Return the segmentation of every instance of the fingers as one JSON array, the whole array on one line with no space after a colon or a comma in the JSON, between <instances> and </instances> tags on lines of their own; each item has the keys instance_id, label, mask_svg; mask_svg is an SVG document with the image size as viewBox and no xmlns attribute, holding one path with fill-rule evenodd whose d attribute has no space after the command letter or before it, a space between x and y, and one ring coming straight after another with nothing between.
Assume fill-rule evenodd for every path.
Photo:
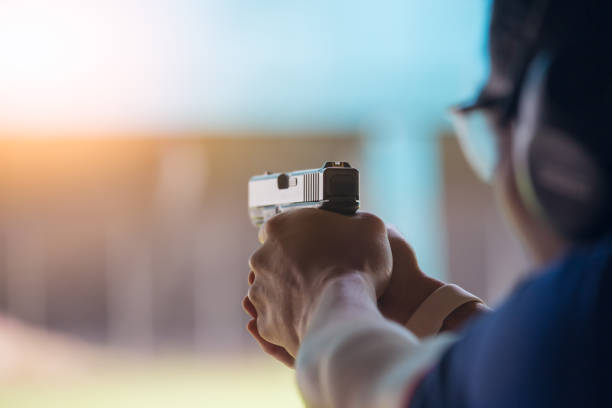
<instances>
[{"instance_id":1,"label":"fingers","mask_svg":"<svg viewBox=\"0 0 612 408\"><path fill-rule=\"evenodd\" d=\"M255 275L253 271L251 270L249 273L248 277L248 281L249 285L251 285L253 284L255 279Z\"/></svg>"},{"instance_id":2,"label":"fingers","mask_svg":"<svg viewBox=\"0 0 612 408\"><path fill-rule=\"evenodd\" d=\"M255 275L252 279L255 279L256 275L267 269L269 258L267 247L263 245L253 253L250 258L248 262L250 269Z\"/></svg>"},{"instance_id":3,"label":"fingers","mask_svg":"<svg viewBox=\"0 0 612 408\"><path fill-rule=\"evenodd\" d=\"M259 228L258 235L259 243L264 244L269 237L277 234L289 212L281 213L274 216L267 221Z\"/></svg>"},{"instance_id":4,"label":"fingers","mask_svg":"<svg viewBox=\"0 0 612 408\"><path fill-rule=\"evenodd\" d=\"M388 236L390 240L396 238L402 238L401 234L398 229L394 225L390 224L386 224L386 225Z\"/></svg>"},{"instance_id":5,"label":"fingers","mask_svg":"<svg viewBox=\"0 0 612 408\"><path fill-rule=\"evenodd\" d=\"M262 269L264 264L265 264L265 257L263 256L263 252L260 247L259 249L254 252L251 256L248 261L248 265L252 273L256 274L255 273Z\"/></svg>"},{"instance_id":6,"label":"fingers","mask_svg":"<svg viewBox=\"0 0 612 408\"><path fill-rule=\"evenodd\" d=\"M270 355L288 367L293 368L296 360L282 347L266 341L261 335L257 326L257 321L258 313L253 301L258 297L257 293L260 285L255 285L255 280L258 274L265 270L268 257L265 252L264 244L270 235L275 233L279 230L278 220L271 223L269 221L260 228L258 234L259 241L262 245L257 251L255 251L249 260L250 271L248 277L249 288L247 296L242 300L242 306L246 313L252 318L247 325L247 329L251 335L258 343L264 352ZM278 218L278 216L272 218Z\"/></svg>"},{"instance_id":7,"label":"fingers","mask_svg":"<svg viewBox=\"0 0 612 408\"><path fill-rule=\"evenodd\" d=\"M263 306L259 302L265 298L261 293L266 291L266 286L264 283L266 271L270 269L268 265L270 261L269 249L265 244L256 250L249 260L249 266L251 270L248 277L249 287L247 295L253 305L259 308Z\"/></svg>"},{"instance_id":8,"label":"fingers","mask_svg":"<svg viewBox=\"0 0 612 408\"><path fill-rule=\"evenodd\" d=\"M277 214L264 223L260 228L258 232L258 241L263 244L272 238L277 238L292 227L300 226L302 228L310 223L314 220L331 219L340 217L347 222L357 221L369 223L374 229L378 228L384 230L385 226L384 222L378 217L372 213L361 211L350 217L344 218L346 216L330 211L323 211L313 208L302 208L290 210Z\"/></svg>"},{"instance_id":9,"label":"fingers","mask_svg":"<svg viewBox=\"0 0 612 408\"><path fill-rule=\"evenodd\" d=\"M251 317L258 318L260 326L259 333L262 337L272 341L274 340L270 332L270 327L264 327L264 321L267 321L268 315L268 303L266 302L267 296L265 285L259 284L257 280L253 285L250 286L247 292L246 300L243 300L243 308Z\"/></svg>"},{"instance_id":10,"label":"fingers","mask_svg":"<svg viewBox=\"0 0 612 408\"><path fill-rule=\"evenodd\" d=\"M358 213L359 217L359 221L361 224L361 228L366 227L369 234L376 235L380 234L384 236L388 234L386 225L382 219L372 213L362 212L363 213Z\"/></svg>"},{"instance_id":11,"label":"fingers","mask_svg":"<svg viewBox=\"0 0 612 408\"><path fill-rule=\"evenodd\" d=\"M411 248L410 247L410 246L406 240L402 235L395 227L391 226L387 226L387 233L389 241L391 246L403 246Z\"/></svg>"},{"instance_id":12,"label":"fingers","mask_svg":"<svg viewBox=\"0 0 612 408\"><path fill-rule=\"evenodd\" d=\"M249 290L247 297L243 301L243 309L257 322L257 330L258 336L267 341L276 343L280 341L276 335L277 333L269 323L269 317L266 313L266 306L264 302L261 302L262 297L261 296L260 289L257 285L253 285Z\"/></svg>"},{"instance_id":13,"label":"fingers","mask_svg":"<svg viewBox=\"0 0 612 408\"><path fill-rule=\"evenodd\" d=\"M294 366L295 361L293 357L282 347L271 343L262 338L257 328L257 312L254 306L247 296L242 301L243 308L252 318L247 325L247 329L249 332L255 339L263 350L268 354L275 358L287 366L291 368Z\"/></svg>"},{"instance_id":14,"label":"fingers","mask_svg":"<svg viewBox=\"0 0 612 408\"><path fill-rule=\"evenodd\" d=\"M391 248L393 260L394 270L396 267L405 269L408 268L413 268L417 267L417 263L416 256L412 247L400 233L392 226L387 226L387 231L389 242Z\"/></svg>"},{"instance_id":15,"label":"fingers","mask_svg":"<svg viewBox=\"0 0 612 408\"><path fill-rule=\"evenodd\" d=\"M281 213L274 216L267 221L259 228L258 235L259 243L264 244L270 236L274 236L280 230L285 218L287 217L288 212L284 213Z\"/></svg>"},{"instance_id":16,"label":"fingers","mask_svg":"<svg viewBox=\"0 0 612 408\"><path fill-rule=\"evenodd\" d=\"M261 226L258 233L258 238L260 243L263 244L269 239L278 237L283 231L289 230L288 224L294 225L297 224L302 223L310 219L310 217L337 217L342 215L327 211L320 211L319 209L311 208L298 208L284 211L272 217Z\"/></svg>"},{"instance_id":17,"label":"fingers","mask_svg":"<svg viewBox=\"0 0 612 408\"><path fill-rule=\"evenodd\" d=\"M259 306L259 311L262 312L261 306L258 301L259 300L260 300L259 294L261 289L259 285L255 284L250 286L247 292L247 298L256 311Z\"/></svg>"},{"instance_id":18,"label":"fingers","mask_svg":"<svg viewBox=\"0 0 612 408\"><path fill-rule=\"evenodd\" d=\"M246 313L250 315L253 319L257 318L257 312L254 305L252 303L248 297L245 297L242 302L242 306Z\"/></svg>"},{"instance_id":19,"label":"fingers","mask_svg":"<svg viewBox=\"0 0 612 408\"><path fill-rule=\"evenodd\" d=\"M252 319L247 325L247 329L252 336L259 344L263 351L275 358L290 368L294 368L295 359L282 347L271 343L262 338L257 328L257 323L256 319Z\"/></svg>"}]
</instances>

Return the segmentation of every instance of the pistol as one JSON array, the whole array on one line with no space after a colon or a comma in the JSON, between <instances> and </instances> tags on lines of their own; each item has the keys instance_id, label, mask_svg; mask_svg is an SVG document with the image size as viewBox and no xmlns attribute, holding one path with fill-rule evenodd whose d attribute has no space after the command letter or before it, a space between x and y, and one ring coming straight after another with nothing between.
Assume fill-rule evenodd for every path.
<instances>
[{"instance_id":1,"label":"pistol","mask_svg":"<svg viewBox=\"0 0 612 408\"><path fill-rule=\"evenodd\" d=\"M300 170L286 173L267 173L252 177L248 184L248 198L249 214L252 222L257 228L274 215L287 210L297 208L318 208L348 215L354 214L359 209L359 171L346 162L328 161L319 169Z\"/></svg>"}]
</instances>

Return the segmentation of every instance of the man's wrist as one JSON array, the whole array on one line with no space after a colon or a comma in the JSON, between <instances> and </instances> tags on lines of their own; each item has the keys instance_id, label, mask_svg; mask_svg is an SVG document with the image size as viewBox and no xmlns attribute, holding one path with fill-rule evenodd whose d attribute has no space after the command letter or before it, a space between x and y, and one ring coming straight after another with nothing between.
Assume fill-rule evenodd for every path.
<instances>
[{"instance_id":1,"label":"man's wrist","mask_svg":"<svg viewBox=\"0 0 612 408\"><path fill-rule=\"evenodd\" d=\"M379 299L378 304L379 309L385 317L398 323L404 325L424 301L435 291L444 285L443 282L421 273L420 279L414 279L408 284L396 285L392 286L393 282L389 286L387 290L399 290L401 293L389 296L384 295Z\"/></svg>"},{"instance_id":2,"label":"man's wrist","mask_svg":"<svg viewBox=\"0 0 612 408\"><path fill-rule=\"evenodd\" d=\"M298 323L297 332L300 343L313 325L321 325L326 324L328 320L332 320L347 312L351 312L357 309L367 309L378 313L376 302L376 292L373 284L364 273L358 272L350 272L336 276L325 281L321 285L319 294L306 309L303 316Z\"/></svg>"},{"instance_id":3,"label":"man's wrist","mask_svg":"<svg viewBox=\"0 0 612 408\"><path fill-rule=\"evenodd\" d=\"M435 335L444 330L445 323L447 323L446 330L458 329L473 312L472 307L475 303L481 304L482 300L458 286L453 284L446 284L431 294L419 307L405 324L417 337L422 338Z\"/></svg>"}]
</instances>

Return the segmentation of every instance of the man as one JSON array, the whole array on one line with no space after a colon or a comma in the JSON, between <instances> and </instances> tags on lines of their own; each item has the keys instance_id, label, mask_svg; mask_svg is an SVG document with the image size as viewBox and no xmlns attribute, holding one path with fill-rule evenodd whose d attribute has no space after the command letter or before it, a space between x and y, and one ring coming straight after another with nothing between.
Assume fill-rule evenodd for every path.
<instances>
[{"instance_id":1,"label":"man","mask_svg":"<svg viewBox=\"0 0 612 408\"><path fill-rule=\"evenodd\" d=\"M324 211L306 209L277 215L260 229L261 247L250 257L250 289L243 306L253 318L248 328L266 352L296 369L299 388L308 407L479 407L612 406L612 291L611 140L605 121L612 107L609 7L603 0L495 0L493 8L489 41L491 73L475 103L455 109L462 146L478 172L491 181L502 208L535 260L534 271L496 311L489 312L479 299L456 287L429 278L420 271L409 245L375 216L362 212L351 218ZM461 331L457 330L472 317L471 323Z\"/></svg>"}]
</instances>

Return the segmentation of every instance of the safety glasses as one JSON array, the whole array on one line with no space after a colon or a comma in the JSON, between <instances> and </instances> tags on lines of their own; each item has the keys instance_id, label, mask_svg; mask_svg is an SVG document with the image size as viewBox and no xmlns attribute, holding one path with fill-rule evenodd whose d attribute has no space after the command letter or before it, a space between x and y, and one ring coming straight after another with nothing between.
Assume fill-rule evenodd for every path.
<instances>
[{"instance_id":1,"label":"safety glasses","mask_svg":"<svg viewBox=\"0 0 612 408\"><path fill-rule=\"evenodd\" d=\"M465 156L478 176L485 182L491 182L498 162L499 157L495 127L506 124L510 118L509 114L513 99L513 95L498 97L487 96L483 91L475 102L456 106L449 109L454 128Z\"/></svg>"}]
</instances>

